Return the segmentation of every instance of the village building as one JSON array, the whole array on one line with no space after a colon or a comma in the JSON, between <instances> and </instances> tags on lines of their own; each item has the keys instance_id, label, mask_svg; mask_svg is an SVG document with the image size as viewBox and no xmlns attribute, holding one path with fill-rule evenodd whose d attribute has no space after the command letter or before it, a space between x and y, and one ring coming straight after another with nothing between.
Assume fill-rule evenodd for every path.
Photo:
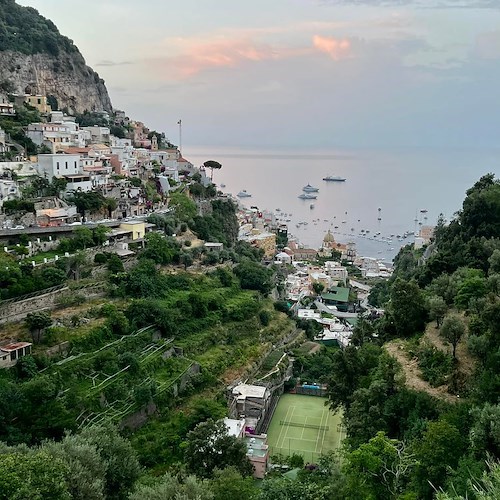
<instances>
[{"instance_id":1,"label":"village building","mask_svg":"<svg viewBox=\"0 0 500 500\"><path fill-rule=\"evenodd\" d=\"M30 354L31 354L32 343L26 342L17 342L4 345L0 345L0 368L9 368L15 365L19 359Z\"/></svg>"}]
</instances>

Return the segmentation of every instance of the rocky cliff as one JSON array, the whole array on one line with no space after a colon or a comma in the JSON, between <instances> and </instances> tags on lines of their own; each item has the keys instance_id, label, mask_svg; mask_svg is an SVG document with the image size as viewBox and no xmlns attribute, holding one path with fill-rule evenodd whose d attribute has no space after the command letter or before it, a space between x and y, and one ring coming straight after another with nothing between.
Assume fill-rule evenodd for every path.
<instances>
[{"instance_id":1,"label":"rocky cliff","mask_svg":"<svg viewBox=\"0 0 500 500\"><path fill-rule=\"evenodd\" d=\"M13 0L0 0L0 92L22 94L26 93L48 95L56 98L60 109L68 108L70 112L81 113L86 110L91 111L112 111L112 105L103 80L90 68L86 65L82 55L70 39L60 34L54 23L40 15L36 9L19 5Z\"/></svg>"},{"instance_id":2,"label":"rocky cliff","mask_svg":"<svg viewBox=\"0 0 500 500\"><path fill-rule=\"evenodd\" d=\"M46 53L28 54L12 51L0 51L0 85L3 89L13 93L36 93L54 96L57 100L60 110L66 108L73 113L82 113L86 110L91 111L112 111L112 105L104 81L87 65L79 52L66 53L61 51L57 56Z\"/></svg>"}]
</instances>

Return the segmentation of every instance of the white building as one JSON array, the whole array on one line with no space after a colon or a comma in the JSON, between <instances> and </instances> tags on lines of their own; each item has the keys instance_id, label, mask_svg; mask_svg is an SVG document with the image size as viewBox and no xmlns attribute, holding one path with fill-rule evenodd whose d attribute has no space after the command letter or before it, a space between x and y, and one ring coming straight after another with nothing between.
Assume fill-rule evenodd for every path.
<instances>
[{"instance_id":1,"label":"white building","mask_svg":"<svg viewBox=\"0 0 500 500\"><path fill-rule=\"evenodd\" d=\"M82 126L82 130L86 130L86 131L90 132L91 138L91 143L95 144L98 143L105 143L110 144L110 129L107 127L103 127L95 125L97 126L83 127Z\"/></svg>"},{"instance_id":2,"label":"white building","mask_svg":"<svg viewBox=\"0 0 500 500\"><path fill-rule=\"evenodd\" d=\"M32 343L26 342L17 342L6 345L0 346L0 368L8 368L14 366L19 358L31 354Z\"/></svg>"},{"instance_id":3,"label":"white building","mask_svg":"<svg viewBox=\"0 0 500 500\"><path fill-rule=\"evenodd\" d=\"M82 174L82 170L80 164L80 155L59 153L60 154L44 154L38 155L38 162L37 169L40 176L45 177L51 182L53 177L60 177L73 176Z\"/></svg>"},{"instance_id":4,"label":"white building","mask_svg":"<svg viewBox=\"0 0 500 500\"><path fill-rule=\"evenodd\" d=\"M332 278L341 281L346 285L348 277L348 272L346 268L342 266L337 262L331 261L327 261L324 265L326 274Z\"/></svg>"},{"instance_id":5,"label":"white building","mask_svg":"<svg viewBox=\"0 0 500 500\"><path fill-rule=\"evenodd\" d=\"M9 148L6 143L6 134L4 130L0 127L0 153L8 152Z\"/></svg>"},{"instance_id":6,"label":"white building","mask_svg":"<svg viewBox=\"0 0 500 500\"><path fill-rule=\"evenodd\" d=\"M17 182L9 179L4 179L0 178L0 207L2 207L5 201L13 200L19 198L19 191L18 187Z\"/></svg>"}]
</instances>

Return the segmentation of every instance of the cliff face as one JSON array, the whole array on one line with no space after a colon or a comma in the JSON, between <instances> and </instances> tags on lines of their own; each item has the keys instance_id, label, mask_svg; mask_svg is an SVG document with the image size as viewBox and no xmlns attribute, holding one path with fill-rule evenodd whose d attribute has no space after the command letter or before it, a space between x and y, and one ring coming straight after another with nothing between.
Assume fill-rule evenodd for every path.
<instances>
[{"instance_id":1,"label":"cliff face","mask_svg":"<svg viewBox=\"0 0 500 500\"><path fill-rule=\"evenodd\" d=\"M0 51L0 86L12 93L35 93L54 96L58 100L59 109L68 108L70 113L82 113L86 110L91 111L112 111L112 105L103 80L99 78L99 75L86 65L82 55L78 52L69 53L64 51L59 52L57 56L46 53L26 54L15 51Z\"/></svg>"}]
</instances>

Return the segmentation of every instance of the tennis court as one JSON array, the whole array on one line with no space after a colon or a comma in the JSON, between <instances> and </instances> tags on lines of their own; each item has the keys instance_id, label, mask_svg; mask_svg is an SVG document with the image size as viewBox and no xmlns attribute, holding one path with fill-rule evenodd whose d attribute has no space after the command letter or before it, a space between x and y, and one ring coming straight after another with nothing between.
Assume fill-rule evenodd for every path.
<instances>
[{"instance_id":1,"label":"tennis court","mask_svg":"<svg viewBox=\"0 0 500 500\"><path fill-rule=\"evenodd\" d=\"M315 461L321 454L338 448L346 433L341 424L341 413L333 414L325 404L326 398L302 395L284 394L279 401L268 430L268 441L271 456L279 453L286 456L294 454L299 454L303 456L305 461Z\"/></svg>"}]
</instances>

